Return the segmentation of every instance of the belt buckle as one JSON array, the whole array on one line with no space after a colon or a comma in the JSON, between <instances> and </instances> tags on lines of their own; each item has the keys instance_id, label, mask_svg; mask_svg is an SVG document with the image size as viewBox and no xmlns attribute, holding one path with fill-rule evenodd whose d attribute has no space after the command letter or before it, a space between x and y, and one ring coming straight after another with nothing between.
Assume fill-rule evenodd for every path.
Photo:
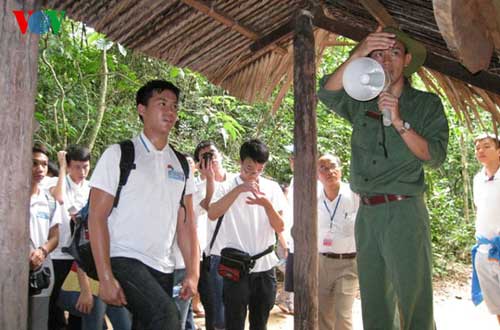
<instances>
[{"instance_id":1,"label":"belt buckle","mask_svg":"<svg viewBox=\"0 0 500 330\"><path fill-rule=\"evenodd\" d=\"M384 197L385 203L387 203L391 201L389 198L389 195L385 194L383 195Z\"/></svg>"},{"instance_id":2,"label":"belt buckle","mask_svg":"<svg viewBox=\"0 0 500 330\"><path fill-rule=\"evenodd\" d=\"M366 205L371 205L369 198L367 196L363 196L362 199L363 203Z\"/></svg>"},{"instance_id":3,"label":"belt buckle","mask_svg":"<svg viewBox=\"0 0 500 330\"><path fill-rule=\"evenodd\" d=\"M338 259L342 260L343 258L343 254L341 253L339 254L338 255Z\"/></svg>"}]
</instances>

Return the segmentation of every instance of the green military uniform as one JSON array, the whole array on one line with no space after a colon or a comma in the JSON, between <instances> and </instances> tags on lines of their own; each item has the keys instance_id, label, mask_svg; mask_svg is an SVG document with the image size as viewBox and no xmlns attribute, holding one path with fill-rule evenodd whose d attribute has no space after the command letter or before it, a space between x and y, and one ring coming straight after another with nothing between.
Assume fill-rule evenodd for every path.
<instances>
[{"instance_id":1,"label":"green military uniform","mask_svg":"<svg viewBox=\"0 0 500 330\"><path fill-rule=\"evenodd\" d=\"M398 329L430 330L434 328L432 292L432 259L428 213L423 198L425 188L423 163L436 167L445 161L448 141L448 126L441 101L436 95L416 90L406 84L399 99L400 118L410 123L412 128L427 141L431 159L428 163L420 160L411 152L394 126L384 127L378 113L377 99L362 103L353 99L343 91L328 91L322 87L329 77L323 77L318 95L321 101L336 113L350 122L353 128L351 143L352 154L351 165L351 189L364 197L388 194L407 195L411 198L374 205L361 205L356 220L356 240L364 326L365 330L379 329L383 330Z\"/></svg>"}]
</instances>

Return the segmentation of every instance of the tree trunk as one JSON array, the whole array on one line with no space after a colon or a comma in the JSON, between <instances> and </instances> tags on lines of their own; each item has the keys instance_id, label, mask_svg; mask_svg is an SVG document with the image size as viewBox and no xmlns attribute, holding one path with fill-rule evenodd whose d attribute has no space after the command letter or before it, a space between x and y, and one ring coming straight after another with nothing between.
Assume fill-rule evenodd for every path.
<instances>
[{"instance_id":1,"label":"tree trunk","mask_svg":"<svg viewBox=\"0 0 500 330\"><path fill-rule=\"evenodd\" d=\"M36 89L37 75L38 35L28 32L21 34L12 10L36 10L35 0L20 1L8 0L0 8L0 67L2 71L0 78L0 144L2 148L0 155L0 184L1 188L0 199L0 268L0 330L21 330L27 328L28 267L29 243L29 203L31 176L34 100Z\"/></svg>"},{"instance_id":2,"label":"tree trunk","mask_svg":"<svg viewBox=\"0 0 500 330\"><path fill-rule=\"evenodd\" d=\"M106 110L106 98L108 82L107 52L106 47L104 47L102 54L102 65L101 80L100 95L100 99L98 109L98 114L95 126L92 129L89 141L88 147L91 151L95 144L102 122L104 114Z\"/></svg>"},{"instance_id":3,"label":"tree trunk","mask_svg":"<svg viewBox=\"0 0 500 330\"><path fill-rule=\"evenodd\" d=\"M292 230L292 235L294 239L294 252L295 330L316 330L318 319L318 261L317 238L317 216L316 165L317 155L316 100L316 85L315 46L311 13L303 10L297 16L295 24L294 47L294 101L295 120L294 141L295 145L294 184L294 226Z\"/></svg>"}]
</instances>

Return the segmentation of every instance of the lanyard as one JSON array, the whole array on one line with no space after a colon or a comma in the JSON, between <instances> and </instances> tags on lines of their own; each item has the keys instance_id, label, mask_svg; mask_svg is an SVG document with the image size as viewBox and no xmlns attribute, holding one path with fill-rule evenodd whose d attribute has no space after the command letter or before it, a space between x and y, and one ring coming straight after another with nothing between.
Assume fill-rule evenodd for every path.
<instances>
[{"instance_id":1,"label":"lanyard","mask_svg":"<svg viewBox=\"0 0 500 330\"><path fill-rule=\"evenodd\" d=\"M322 201L325 203L323 203L327 211L330 216L330 231L332 230L333 222L333 220L337 211L338 206L342 196L340 193L339 195L334 209L333 214L330 211L326 202L326 200Z\"/></svg>"}]
</instances>

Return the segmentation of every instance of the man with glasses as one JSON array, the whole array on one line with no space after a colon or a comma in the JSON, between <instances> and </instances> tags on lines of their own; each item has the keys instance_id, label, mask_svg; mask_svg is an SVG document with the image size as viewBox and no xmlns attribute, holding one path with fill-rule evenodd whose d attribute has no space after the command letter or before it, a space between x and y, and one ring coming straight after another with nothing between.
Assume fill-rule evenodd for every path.
<instances>
[{"instance_id":1,"label":"man with glasses","mask_svg":"<svg viewBox=\"0 0 500 330\"><path fill-rule=\"evenodd\" d=\"M219 232L222 246L234 248L245 252L252 256L262 254L276 243L276 234L284 231L284 222L282 216L282 212L286 206L286 201L279 184L261 176L269 157L269 152L266 145L259 140L255 139L244 142L240 150L240 174L222 184L215 193L207 214L211 220L215 220L224 215L223 221ZM248 308L249 314L250 330L265 330L270 312L274 305L276 292L276 281L274 269L278 261L276 255L270 251L257 259L255 265L248 274L235 281L224 277L223 284L226 330L243 330ZM220 250L214 250L213 253L220 255Z\"/></svg>"},{"instance_id":2,"label":"man with glasses","mask_svg":"<svg viewBox=\"0 0 500 330\"><path fill-rule=\"evenodd\" d=\"M89 219L90 239L100 284L100 297L108 304L127 307L133 314L134 322L138 321L144 329L181 329L178 310L172 297L174 262L172 256L172 248L176 236L187 268L180 294L181 298L187 299L196 293L199 274L199 250L193 211L192 195L195 189L192 173L186 178L181 163L182 159L168 144L169 134L178 119L178 109L179 89L168 81L156 80L149 82L138 90L136 98L138 115L145 126L142 133L132 140L135 154L135 168L131 171L127 182L123 187L117 207L112 207L120 176L120 145L113 145L106 150L97 164L91 180L90 211ZM185 208L179 207L182 195Z\"/></svg>"},{"instance_id":3,"label":"man with glasses","mask_svg":"<svg viewBox=\"0 0 500 330\"><path fill-rule=\"evenodd\" d=\"M336 156L326 154L319 158L317 176L323 187L318 195L318 229L319 275L318 291L319 301L319 330L352 330L352 307L358 286L355 239L354 234L354 227L356 215L359 205L359 197L351 191L348 184L341 181L342 174L340 159Z\"/></svg>"}]
</instances>

